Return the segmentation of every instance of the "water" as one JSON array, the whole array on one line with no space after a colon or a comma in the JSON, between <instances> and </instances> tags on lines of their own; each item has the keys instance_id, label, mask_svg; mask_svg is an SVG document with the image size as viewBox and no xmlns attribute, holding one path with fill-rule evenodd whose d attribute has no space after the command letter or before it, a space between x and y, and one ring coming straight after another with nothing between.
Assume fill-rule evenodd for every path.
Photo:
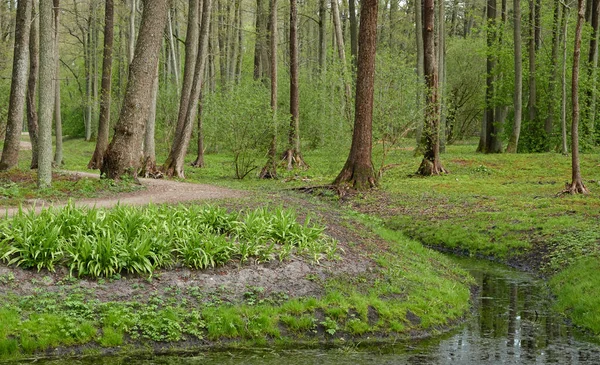
<instances>
[{"instance_id":1,"label":"water","mask_svg":"<svg viewBox=\"0 0 600 365\"><path fill-rule=\"evenodd\" d=\"M341 348L284 350L261 349L212 352L171 356L157 356L149 358L130 357L85 359L65 361L65 359L45 362L49 364L103 364L107 365L124 364L221 364L310 365L347 364L351 365L374 364L573 364L600 364L600 345L565 323L564 319L551 310L552 301L544 282L529 275L500 265L456 257L457 262L471 272L481 289L476 298L477 304L476 313L460 328L443 336L423 341L380 346L362 347L350 346Z\"/></svg>"}]
</instances>

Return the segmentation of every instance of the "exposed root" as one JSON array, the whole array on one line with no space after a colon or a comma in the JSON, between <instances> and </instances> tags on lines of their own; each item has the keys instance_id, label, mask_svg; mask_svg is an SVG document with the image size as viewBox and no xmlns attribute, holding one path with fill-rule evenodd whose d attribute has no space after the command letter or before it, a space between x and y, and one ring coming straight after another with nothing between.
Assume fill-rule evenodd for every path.
<instances>
[{"instance_id":1,"label":"exposed root","mask_svg":"<svg viewBox=\"0 0 600 365\"><path fill-rule=\"evenodd\" d=\"M437 161L432 161L428 159L424 158L416 174L422 176L432 176L437 175L446 174L449 172Z\"/></svg>"},{"instance_id":2,"label":"exposed root","mask_svg":"<svg viewBox=\"0 0 600 365\"><path fill-rule=\"evenodd\" d=\"M286 166L287 170L291 170L295 168L295 167L304 170L308 169L309 165L304 161L301 154L292 149L289 149L283 153L281 164Z\"/></svg>"},{"instance_id":3,"label":"exposed root","mask_svg":"<svg viewBox=\"0 0 600 365\"><path fill-rule=\"evenodd\" d=\"M142 163L141 166L142 166L140 170L139 175L145 178L150 178L159 179L164 177L163 173L157 168L155 159L151 159L148 155Z\"/></svg>"},{"instance_id":4,"label":"exposed root","mask_svg":"<svg viewBox=\"0 0 600 365\"><path fill-rule=\"evenodd\" d=\"M574 181L571 183L566 183L565 185L565 189L557 194L557 198L558 197L568 194L571 195L580 194L584 194L584 195L589 193L589 191L585 186L582 181Z\"/></svg>"}]
</instances>

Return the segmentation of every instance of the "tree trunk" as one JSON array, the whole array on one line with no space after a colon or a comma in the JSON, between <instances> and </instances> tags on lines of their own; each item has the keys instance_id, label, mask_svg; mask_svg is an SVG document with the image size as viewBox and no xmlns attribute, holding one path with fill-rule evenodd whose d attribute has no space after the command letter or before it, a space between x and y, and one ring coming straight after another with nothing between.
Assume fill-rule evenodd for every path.
<instances>
[{"instance_id":1,"label":"tree trunk","mask_svg":"<svg viewBox=\"0 0 600 365\"><path fill-rule=\"evenodd\" d=\"M136 15L136 7L137 0L130 0L129 19L129 28L128 59L130 64L133 59L135 51L136 37L135 31L136 19L135 21Z\"/></svg>"},{"instance_id":2,"label":"tree trunk","mask_svg":"<svg viewBox=\"0 0 600 365\"><path fill-rule=\"evenodd\" d=\"M114 7L113 0L106 0L105 5L104 43L103 54L102 78L101 85L100 108L97 139L94 153L87 167L90 169L99 169L102 167L103 157L108 146L109 138L110 115L111 107L112 68L113 54L114 30Z\"/></svg>"},{"instance_id":3,"label":"tree trunk","mask_svg":"<svg viewBox=\"0 0 600 365\"><path fill-rule=\"evenodd\" d=\"M497 145L496 138L498 138L495 123L496 119L494 113L495 109L494 102L494 87L495 79L494 75L496 62L496 56L493 51L496 41L496 0L487 0L487 46L486 77L486 121L487 119L484 153L497 153L502 152L491 148L493 145Z\"/></svg>"},{"instance_id":4,"label":"tree trunk","mask_svg":"<svg viewBox=\"0 0 600 365\"><path fill-rule=\"evenodd\" d=\"M298 72L298 39L297 32L298 28L297 21L297 0L290 0L290 43L289 47L290 57L290 123L289 130L288 149L284 154L283 159L287 161L287 169L290 170L295 167L304 168L307 166L302 157L300 148L299 121L299 95Z\"/></svg>"},{"instance_id":5,"label":"tree trunk","mask_svg":"<svg viewBox=\"0 0 600 365\"><path fill-rule=\"evenodd\" d=\"M345 113L347 120L351 120L351 106L352 98L351 87L350 82L346 74L346 60L345 49L341 24L339 9L337 0L331 0L332 11L332 15L334 26L334 32L337 45L338 53L341 62L342 72L342 78L344 83L345 97L345 102L344 107Z\"/></svg>"},{"instance_id":6,"label":"tree trunk","mask_svg":"<svg viewBox=\"0 0 600 365\"><path fill-rule=\"evenodd\" d=\"M534 4L535 0L530 0L529 4L530 8L530 14L529 19L530 21L529 28L529 91L528 114L529 120L532 124L535 121L537 112L537 104L536 81L536 42L535 33L536 35L535 24L536 15L535 13L536 7Z\"/></svg>"},{"instance_id":7,"label":"tree trunk","mask_svg":"<svg viewBox=\"0 0 600 365\"><path fill-rule=\"evenodd\" d=\"M438 63L438 81L440 117L440 129L439 133L440 153L445 152L445 145L446 141L445 134L446 115L445 111L446 107L445 97L446 79L446 65L445 56L446 46L445 7L445 0L438 0L438 11L439 15L438 26L438 46L437 55L439 60Z\"/></svg>"},{"instance_id":8,"label":"tree trunk","mask_svg":"<svg viewBox=\"0 0 600 365\"><path fill-rule=\"evenodd\" d=\"M195 161L190 165L193 167L201 168L205 167L204 157L203 128L203 118L202 114L203 110L203 92L201 92L198 103L197 132L198 133L197 138L197 157Z\"/></svg>"},{"instance_id":9,"label":"tree trunk","mask_svg":"<svg viewBox=\"0 0 600 365\"><path fill-rule=\"evenodd\" d=\"M589 135L589 141L593 146L595 143L595 128L596 104L597 92L596 94L598 55L598 40L600 17L600 0L593 0L593 3L591 11L591 17L592 33L590 39L590 44L588 56L588 76L591 83L587 92L585 100L586 105L584 109L586 118L587 131Z\"/></svg>"},{"instance_id":10,"label":"tree trunk","mask_svg":"<svg viewBox=\"0 0 600 365\"><path fill-rule=\"evenodd\" d=\"M172 64L173 69L173 73L177 89L177 93L179 94L180 85L179 74L179 66L176 54L176 50L174 40L173 28L172 23L170 12L168 14L168 20L169 42L170 56Z\"/></svg>"},{"instance_id":11,"label":"tree trunk","mask_svg":"<svg viewBox=\"0 0 600 365\"><path fill-rule=\"evenodd\" d=\"M582 180L579 161L579 129L578 131L580 105L579 104L579 69L582 33L585 14L585 0L578 0L578 16L576 26L573 61L572 72L572 128L571 132L572 144L572 180L571 184L567 184L566 192L573 194L586 194L588 191Z\"/></svg>"},{"instance_id":12,"label":"tree trunk","mask_svg":"<svg viewBox=\"0 0 600 365\"><path fill-rule=\"evenodd\" d=\"M535 50L536 52L540 49L541 45L541 28L542 30L541 23L541 0L535 0L535 10L534 31L534 36Z\"/></svg>"},{"instance_id":13,"label":"tree trunk","mask_svg":"<svg viewBox=\"0 0 600 365\"><path fill-rule=\"evenodd\" d=\"M506 152L511 153L517 153L518 145L520 135L522 114L522 62L521 39L521 21L520 0L513 0L514 18L514 30L513 34L514 40L514 70L515 74L514 91L514 96L513 100L514 104L514 120L512 132L509 141Z\"/></svg>"},{"instance_id":14,"label":"tree trunk","mask_svg":"<svg viewBox=\"0 0 600 365\"><path fill-rule=\"evenodd\" d=\"M326 39L326 21L327 17L326 0L319 0L319 72L324 73L326 66L326 57L327 51L325 37Z\"/></svg>"},{"instance_id":15,"label":"tree trunk","mask_svg":"<svg viewBox=\"0 0 600 365\"><path fill-rule=\"evenodd\" d=\"M29 41L29 74L26 99L27 109L27 117L28 131L32 148L32 158L30 168L33 169L37 169L38 165L38 125L37 102L37 85L39 62L39 29L38 18L35 9L35 5L37 1L34 0L31 12L32 16L31 21L31 27Z\"/></svg>"},{"instance_id":16,"label":"tree trunk","mask_svg":"<svg viewBox=\"0 0 600 365\"><path fill-rule=\"evenodd\" d=\"M272 114L272 128L271 143L269 148L267 162L260 172L260 178L269 178L273 179L277 178L277 122L277 91L278 87L277 78L278 73L277 64L277 8L277 0L270 0L270 19L269 23L270 57L271 93L270 103Z\"/></svg>"},{"instance_id":17,"label":"tree trunk","mask_svg":"<svg viewBox=\"0 0 600 365\"><path fill-rule=\"evenodd\" d=\"M147 178L150 177L156 177L160 176L160 172L158 171L156 165L155 138L156 112L158 95L159 85L159 68L157 63L157 66L152 87L152 94L150 108L146 126L144 139L143 160L142 166L140 171L140 175Z\"/></svg>"},{"instance_id":18,"label":"tree trunk","mask_svg":"<svg viewBox=\"0 0 600 365\"><path fill-rule=\"evenodd\" d=\"M561 118L562 140L562 155L568 155L567 138L566 113L567 113L567 79L567 45L568 17L570 8L563 4L563 11L561 23L563 31L562 34L562 48L563 52L562 63L561 90L562 88L561 103Z\"/></svg>"},{"instance_id":19,"label":"tree trunk","mask_svg":"<svg viewBox=\"0 0 600 365\"><path fill-rule=\"evenodd\" d=\"M424 154L423 159L419 168L417 174L425 176L438 175L446 172L440 161L439 143L440 121L439 95L438 84L438 73L435 54L434 17L435 11L434 4L434 0L423 0L423 26L422 30L423 34L424 54L424 73L427 86L426 99L426 118L423 132L424 134Z\"/></svg>"},{"instance_id":20,"label":"tree trunk","mask_svg":"<svg viewBox=\"0 0 600 365\"><path fill-rule=\"evenodd\" d=\"M349 185L358 190L365 190L376 186L376 178L372 162L372 128L373 106L374 78L377 34L377 22L378 0L362 0L361 7L359 34L359 44L356 86L355 119L351 149L347 161L334 182L335 185Z\"/></svg>"},{"instance_id":21,"label":"tree trunk","mask_svg":"<svg viewBox=\"0 0 600 365\"><path fill-rule=\"evenodd\" d=\"M19 0L17 5L12 76L11 87L7 120L7 125L2 155L0 161L0 170L6 170L17 166L20 146L20 139L23 128L23 121L28 75L30 25L31 19L31 0Z\"/></svg>"},{"instance_id":22,"label":"tree trunk","mask_svg":"<svg viewBox=\"0 0 600 365\"><path fill-rule=\"evenodd\" d=\"M550 142L552 135L555 116L555 109L556 97L555 93L558 76L558 53L560 42L559 36L560 32L560 0L554 0L554 6L552 36L551 65L549 84L549 91L548 114L546 118L544 128L547 141L546 150L550 151Z\"/></svg>"},{"instance_id":23,"label":"tree trunk","mask_svg":"<svg viewBox=\"0 0 600 365\"><path fill-rule=\"evenodd\" d=\"M349 11L350 31L350 37L351 53L353 69L355 71L357 63L358 41L358 33L357 35L358 28L358 24L356 16L356 11L355 0L348 0Z\"/></svg>"},{"instance_id":24,"label":"tree trunk","mask_svg":"<svg viewBox=\"0 0 600 365\"><path fill-rule=\"evenodd\" d=\"M59 29L60 0L53 0L54 10L54 24L55 60L55 77L54 84L55 88L54 107L55 137L55 144L54 165L60 167L63 163L62 125L61 104L60 72L59 38Z\"/></svg>"},{"instance_id":25,"label":"tree trunk","mask_svg":"<svg viewBox=\"0 0 600 365\"><path fill-rule=\"evenodd\" d=\"M263 0L256 0L255 30L256 38L255 37L254 60L254 80L258 80L262 79L263 75L262 64L262 56L265 39L265 32L263 23L264 19L263 15L264 11L263 6Z\"/></svg>"},{"instance_id":26,"label":"tree trunk","mask_svg":"<svg viewBox=\"0 0 600 365\"><path fill-rule=\"evenodd\" d=\"M424 62L423 57L424 53L423 48L423 32L422 4L422 0L414 0L415 8L415 22L416 26L415 28L417 51L417 63L416 67L417 73L417 88L416 97L417 117L416 140L417 147L415 151L418 151L422 141L422 133L424 120L424 116L421 110L423 102L424 70L423 72Z\"/></svg>"},{"instance_id":27,"label":"tree trunk","mask_svg":"<svg viewBox=\"0 0 600 365\"><path fill-rule=\"evenodd\" d=\"M126 174L136 177L141 159L140 153L144 136L145 127L152 96L152 87L164 29L165 29L170 2L169 0L152 0L152 7L145 3L135 54L130 66L129 78L125 96L119 119L115 128L115 134L106 152L100 174L112 179L117 179Z\"/></svg>"},{"instance_id":28,"label":"tree trunk","mask_svg":"<svg viewBox=\"0 0 600 365\"><path fill-rule=\"evenodd\" d=\"M54 98L54 89L52 81L55 75L55 66L53 34L53 4L49 1L40 1L40 62L39 85L39 125L38 148L38 169L37 184L39 188L45 188L50 187L52 180L52 126Z\"/></svg>"},{"instance_id":29,"label":"tree trunk","mask_svg":"<svg viewBox=\"0 0 600 365\"><path fill-rule=\"evenodd\" d=\"M163 166L163 170L167 176L176 176L180 178L184 178L184 164L193 128L197 115L197 104L203 85L206 61L208 52L209 25L211 17L212 5L212 0L204 0L202 3L203 8L201 13L202 17L199 40L199 45L194 70L192 86L189 99L185 113L184 122L181 129L174 137L174 142L168 157Z\"/></svg>"}]
</instances>

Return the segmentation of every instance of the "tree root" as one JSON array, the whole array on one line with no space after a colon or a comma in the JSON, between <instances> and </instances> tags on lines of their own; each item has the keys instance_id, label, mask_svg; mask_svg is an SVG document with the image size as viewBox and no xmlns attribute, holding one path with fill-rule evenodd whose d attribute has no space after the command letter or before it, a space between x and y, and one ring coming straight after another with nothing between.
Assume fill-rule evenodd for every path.
<instances>
[{"instance_id":1,"label":"tree root","mask_svg":"<svg viewBox=\"0 0 600 365\"><path fill-rule=\"evenodd\" d=\"M424 158L416 174L422 176L432 176L436 175L447 174L448 172L441 164L441 163Z\"/></svg>"},{"instance_id":2,"label":"tree root","mask_svg":"<svg viewBox=\"0 0 600 365\"><path fill-rule=\"evenodd\" d=\"M567 194L571 195L580 194L584 194L584 195L589 193L589 191L585 186L582 181L574 181L571 183L566 183L565 185L565 189L557 194L556 196L559 197Z\"/></svg>"},{"instance_id":3,"label":"tree root","mask_svg":"<svg viewBox=\"0 0 600 365\"><path fill-rule=\"evenodd\" d=\"M308 169L310 167L303 159L301 154L292 149L288 149L283 153L281 160L281 165L286 166L287 170L293 170L295 167L304 170Z\"/></svg>"}]
</instances>

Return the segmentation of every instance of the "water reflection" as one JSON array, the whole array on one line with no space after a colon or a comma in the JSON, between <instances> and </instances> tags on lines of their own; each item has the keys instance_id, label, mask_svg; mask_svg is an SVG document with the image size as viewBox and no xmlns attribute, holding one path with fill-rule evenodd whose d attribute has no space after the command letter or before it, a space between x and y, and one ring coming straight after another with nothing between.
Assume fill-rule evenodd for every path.
<instances>
[{"instance_id":1,"label":"water reflection","mask_svg":"<svg viewBox=\"0 0 600 365\"><path fill-rule=\"evenodd\" d=\"M477 303L476 314L461 329L441 337L422 342L357 349L353 348L289 350L275 351L269 349L245 351L215 352L182 356L168 356L148 358L103 358L51 361L46 364L103 364L107 365L122 364L256 364L317 365L340 364L356 365L367 364L504 364L600 364L600 346L579 335L551 310L551 301L545 283L526 274L509 269L503 266L461 258L456 261L470 271L479 284L480 290L476 299Z\"/></svg>"}]
</instances>

